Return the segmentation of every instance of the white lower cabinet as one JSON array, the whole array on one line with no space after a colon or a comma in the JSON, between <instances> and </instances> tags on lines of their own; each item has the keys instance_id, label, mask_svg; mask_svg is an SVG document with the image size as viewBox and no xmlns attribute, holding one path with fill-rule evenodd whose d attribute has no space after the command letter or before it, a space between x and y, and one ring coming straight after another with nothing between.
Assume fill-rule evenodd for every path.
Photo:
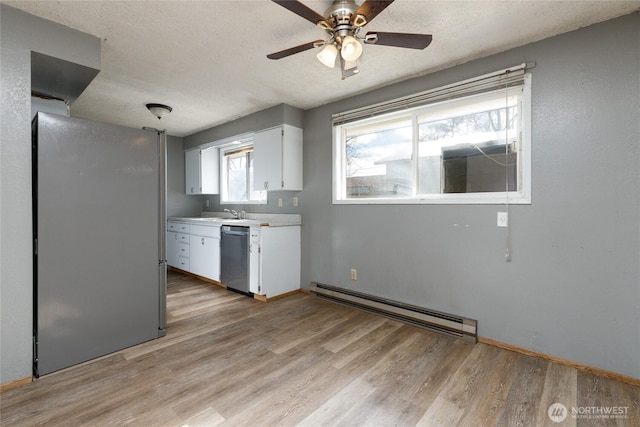
<instances>
[{"instance_id":1,"label":"white lower cabinet","mask_svg":"<svg viewBox=\"0 0 640 427\"><path fill-rule=\"evenodd\" d=\"M250 292L270 298L300 289L300 274L301 252L300 226L267 227L251 228L250 255Z\"/></svg>"},{"instance_id":2,"label":"white lower cabinet","mask_svg":"<svg viewBox=\"0 0 640 427\"><path fill-rule=\"evenodd\" d=\"M180 233L168 231L167 234L167 265L185 270L188 270L189 266L189 235L184 233Z\"/></svg>"},{"instance_id":3,"label":"white lower cabinet","mask_svg":"<svg viewBox=\"0 0 640 427\"><path fill-rule=\"evenodd\" d=\"M250 226L249 255L249 292L265 298L271 298L300 289L301 241L301 226ZM168 221L167 232L167 265L219 282L221 261L220 224L196 225L173 221Z\"/></svg>"},{"instance_id":4,"label":"white lower cabinet","mask_svg":"<svg viewBox=\"0 0 640 427\"><path fill-rule=\"evenodd\" d=\"M179 222L169 221L167 227L166 255L167 259L167 265L173 267L179 268L186 271L189 271L189 224Z\"/></svg>"},{"instance_id":5,"label":"white lower cabinet","mask_svg":"<svg viewBox=\"0 0 640 427\"><path fill-rule=\"evenodd\" d=\"M167 265L213 280L219 281L220 271L220 225L186 225L186 229L184 228L185 224L181 223L174 223L168 222L167 241ZM189 233L183 233L171 231L173 229L180 229Z\"/></svg>"},{"instance_id":6,"label":"white lower cabinet","mask_svg":"<svg viewBox=\"0 0 640 427\"><path fill-rule=\"evenodd\" d=\"M178 261L178 247L177 249L178 242L177 237L178 233L173 231L167 231L166 246L166 251L167 265L173 267L177 267Z\"/></svg>"},{"instance_id":7,"label":"white lower cabinet","mask_svg":"<svg viewBox=\"0 0 640 427\"><path fill-rule=\"evenodd\" d=\"M189 271L194 274L214 280L219 282L220 276L220 225L191 225L190 232L190 243L189 247L190 253L190 266Z\"/></svg>"},{"instance_id":8,"label":"white lower cabinet","mask_svg":"<svg viewBox=\"0 0 640 427\"><path fill-rule=\"evenodd\" d=\"M190 271L190 247L188 241L186 242L179 242L177 246L177 251L178 255L176 267L186 271ZM189 235L182 235L188 239Z\"/></svg>"}]
</instances>

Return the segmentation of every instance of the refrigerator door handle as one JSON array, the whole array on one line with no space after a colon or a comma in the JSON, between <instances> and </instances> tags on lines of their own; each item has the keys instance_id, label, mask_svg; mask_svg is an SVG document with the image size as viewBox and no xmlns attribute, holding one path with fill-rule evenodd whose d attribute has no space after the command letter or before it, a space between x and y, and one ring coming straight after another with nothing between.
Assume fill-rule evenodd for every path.
<instances>
[{"instance_id":1,"label":"refrigerator door handle","mask_svg":"<svg viewBox=\"0 0 640 427\"><path fill-rule=\"evenodd\" d=\"M159 216L159 255L158 259L162 262L166 262L166 226L167 222L166 205L166 131L159 131L158 136L159 173L159 204L158 208Z\"/></svg>"},{"instance_id":2,"label":"refrigerator door handle","mask_svg":"<svg viewBox=\"0 0 640 427\"><path fill-rule=\"evenodd\" d=\"M167 227L166 213L166 131L158 131L159 176L159 224L158 228L159 237L158 241L159 249L159 314L158 337L162 337L166 335L166 306L167 284L166 247L166 225Z\"/></svg>"}]
</instances>

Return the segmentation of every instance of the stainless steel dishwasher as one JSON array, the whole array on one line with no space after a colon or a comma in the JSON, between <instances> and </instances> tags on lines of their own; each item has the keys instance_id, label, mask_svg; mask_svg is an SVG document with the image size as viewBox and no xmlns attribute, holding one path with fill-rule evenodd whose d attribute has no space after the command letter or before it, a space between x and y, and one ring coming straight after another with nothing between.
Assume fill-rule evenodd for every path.
<instances>
[{"instance_id":1,"label":"stainless steel dishwasher","mask_svg":"<svg viewBox=\"0 0 640 427\"><path fill-rule=\"evenodd\" d=\"M220 279L221 283L231 290L250 295L249 289L249 227L223 225L221 228L221 262Z\"/></svg>"}]
</instances>

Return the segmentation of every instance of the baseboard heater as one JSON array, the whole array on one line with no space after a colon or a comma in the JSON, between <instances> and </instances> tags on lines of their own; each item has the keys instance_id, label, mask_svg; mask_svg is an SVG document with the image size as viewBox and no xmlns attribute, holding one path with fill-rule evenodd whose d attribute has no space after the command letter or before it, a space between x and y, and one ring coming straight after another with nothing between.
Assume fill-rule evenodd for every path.
<instances>
[{"instance_id":1,"label":"baseboard heater","mask_svg":"<svg viewBox=\"0 0 640 427\"><path fill-rule=\"evenodd\" d=\"M393 319L472 342L477 343L477 321L475 320L448 314L378 297L315 282L311 282L310 291L314 296L388 317Z\"/></svg>"}]
</instances>

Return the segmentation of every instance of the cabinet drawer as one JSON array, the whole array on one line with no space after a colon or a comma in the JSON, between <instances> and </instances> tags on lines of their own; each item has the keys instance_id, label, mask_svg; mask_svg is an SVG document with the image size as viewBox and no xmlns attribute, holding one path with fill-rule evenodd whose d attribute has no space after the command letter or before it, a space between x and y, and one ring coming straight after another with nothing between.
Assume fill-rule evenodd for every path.
<instances>
[{"instance_id":1,"label":"cabinet drawer","mask_svg":"<svg viewBox=\"0 0 640 427\"><path fill-rule=\"evenodd\" d=\"M177 233L177 238L178 242L183 243L189 243L189 234L179 233Z\"/></svg>"},{"instance_id":2,"label":"cabinet drawer","mask_svg":"<svg viewBox=\"0 0 640 427\"><path fill-rule=\"evenodd\" d=\"M192 225L190 228L190 234L199 236L216 238L220 238L220 226L210 226Z\"/></svg>"},{"instance_id":3,"label":"cabinet drawer","mask_svg":"<svg viewBox=\"0 0 640 427\"><path fill-rule=\"evenodd\" d=\"M183 243L179 243L178 246L178 256L181 257L189 257L189 252L190 254L189 248L190 250L189 244Z\"/></svg>"},{"instance_id":4,"label":"cabinet drawer","mask_svg":"<svg viewBox=\"0 0 640 427\"><path fill-rule=\"evenodd\" d=\"M172 231L184 233L188 233L190 232L190 228L189 224L183 223L172 222L168 222L167 229L168 231Z\"/></svg>"},{"instance_id":5,"label":"cabinet drawer","mask_svg":"<svg viewBox=\"0 0 640 427\"><path fill-rule=\"evenodd\" d=\"M179 257L178 258L178 262L176 267L186 271L189 271L190 265L189 258Z\"/></svg>"}]
</instances>

